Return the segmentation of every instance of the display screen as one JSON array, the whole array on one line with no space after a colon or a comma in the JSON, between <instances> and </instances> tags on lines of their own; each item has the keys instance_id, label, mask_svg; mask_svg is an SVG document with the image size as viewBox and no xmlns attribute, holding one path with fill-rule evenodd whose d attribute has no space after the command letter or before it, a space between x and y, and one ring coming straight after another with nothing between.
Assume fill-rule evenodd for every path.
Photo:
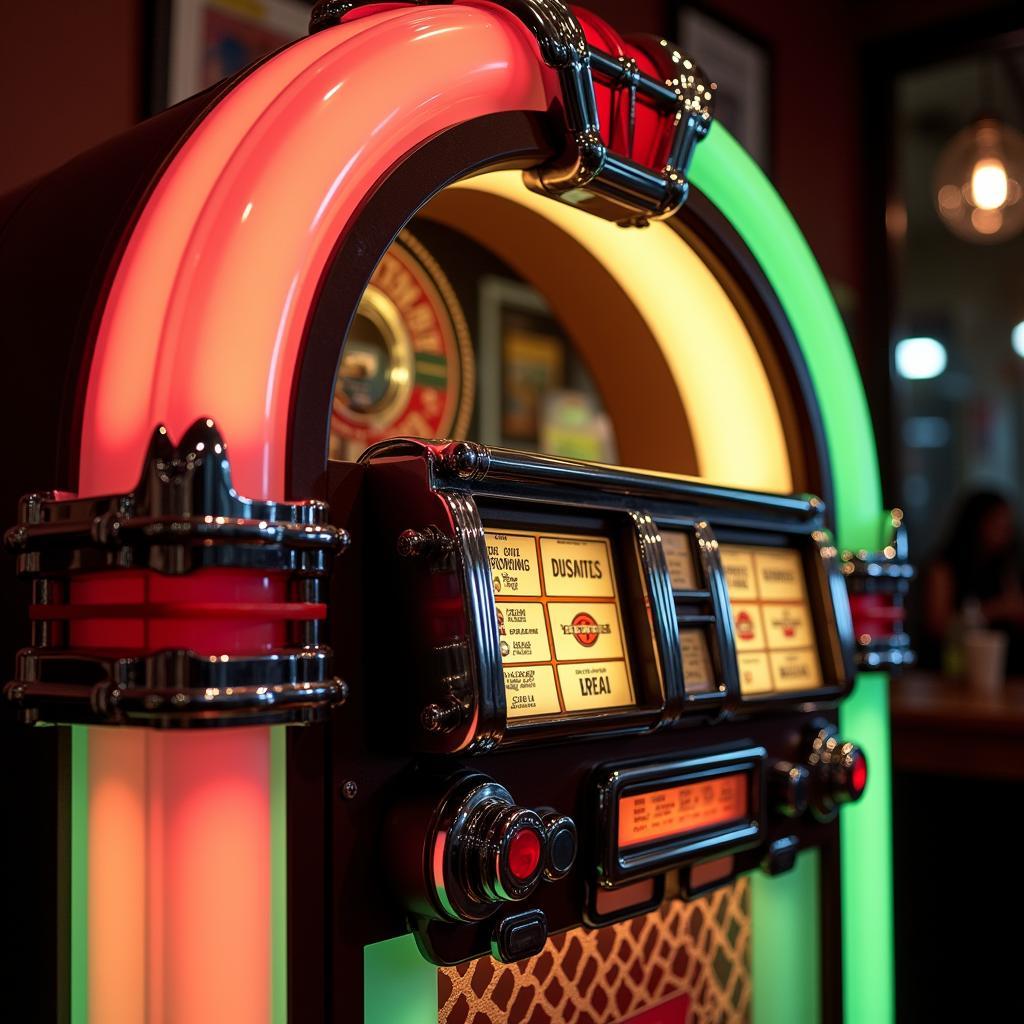
<instances>
[{"instance_id":1,"label":"display screen","mask_svg":"<svg viewBox=\"0 0 1024 1024\"><path fill-rule=\"evenodd\" d=\"M787 548L720 544L720 556L728 587L738 665L741 695L752 696L791 691L795 692L820 688L823 682L821 664L807 591L803 562L799 551Z\"/></svg>"},{"instance_id":2,"label":"display screen","mask_svg":"<svg viewBox=\"0 0 1024 1024\"><path fill-rule=\"evenodd\" d=\"M634 706L635 699L611 545L605 537L536 532L486 530L485 534L494 592L508 716L509 720Z\"/></svg>"},{"instance_id":3,"label":"display screen","mask_svg":"<svg viewBox=\"0 0 1024 1024\"><path fill-rule=\"evenodd\" d=\"M741 820L749 816L749 772L738 772L692 781L673 787L620 797L618 805L618 843L619 850L666 838L681 838Z\"/></svg>"}]
</instances>

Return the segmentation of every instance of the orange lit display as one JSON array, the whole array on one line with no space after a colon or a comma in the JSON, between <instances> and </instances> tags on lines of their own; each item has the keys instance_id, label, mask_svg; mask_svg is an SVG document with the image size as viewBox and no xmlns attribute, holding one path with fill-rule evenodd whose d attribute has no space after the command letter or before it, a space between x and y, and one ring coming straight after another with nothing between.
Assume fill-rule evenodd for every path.
<instances>
[{"instance_id":1,"label":"orange lit display","mask_svg":"<svg viewBox=\"0 0 1024 1024\"><path fill-rule=\"evenodd\" d=\"M622 797L619 802L618 842L621 849L664 838L682 836L746 818L749 809L748 774L741 772L689 782L678 786Z\"/></svg>"}]
</instances>

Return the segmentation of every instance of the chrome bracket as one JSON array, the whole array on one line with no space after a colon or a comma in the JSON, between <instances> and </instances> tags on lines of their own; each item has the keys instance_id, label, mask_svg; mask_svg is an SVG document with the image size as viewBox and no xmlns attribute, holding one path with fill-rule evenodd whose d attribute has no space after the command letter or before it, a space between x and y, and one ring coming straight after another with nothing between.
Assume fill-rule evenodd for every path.
<instances>
[{"instance_id":1,"label":"chrome bracket","mask_svg":"<svg viewBox=\"0 0 1024 1024\"><path fill-rule=\"evenodd\" d=\"M18 653L14 679L5 684L1 704L23 722L82 723L168 727L313 721L344 700L347 686L331 673L332 651L320 643L320 629L327 610L320 591L338 553L348 545L349 534L327 522L328 508L322 501L274 502L243 498L233 488L227 446L212 420L198 420L175 447L163 426L154 431L137 486L127 493L85 498L49 492L28 495L21 500L18 523L6 532L5 542L16 557L18 575L31 581L31 645ZM135 571L175 577L212 568L286 576L285 599L267 603L219 597L89 603L76 596L76 576ZM182 626L182 646L145 652L132 645L102 649L75 641L77 622L139 623L202 620L214 615L235 621L281 623L282 645L258 654L240 655L231 651L198 654L188 646L188 626Z\"/></svg>"},{"instance_id":2,"label":"chrome bracket","mask_svg":"<svg viewBox=\"0 0 1024 1024\"><path fill-rule=\"evenodd\" d=\"M524 171L524 182L532 190L624 226L640 226L673 216L685 201L689 189L686 173L697 143L708 134L712 121L716 85L703 74L697 65L665 40L660 41L672 71L661 81L640 72L633 58L616 58L589 45L581 24L563 0L498 0L499 5L517 17L536 38L545 64L557 72L561 96L555 110L560 117L564 137L561 152L545 164ZM632 155L636 104L638 94L675 123L665 166L656 171L635 160ZM614 90L626 88L630 107L626 154L611 150L602 132L594 85L596 77ZM316 32L337 24L351 11L369 5L373 0L319 0L311 12L310 32Z\"/></svg>"},{"instance_id":3,"label":"chrome bracket","mask_svg":"<svg viewBox=\"0 0 1024 1024\"><path fill-rule=\"evenodd\" d=\"M888 515L891 532L889 541L880 552L844 550L840 556L841 571L848 587L856 641L856 662L860 669L900 668L915 664L916 655L911 646L911 639L904 627L904 600L916 571L908 560L908 539L901 509L893 509Z\"/></svg>"}]
</instances>

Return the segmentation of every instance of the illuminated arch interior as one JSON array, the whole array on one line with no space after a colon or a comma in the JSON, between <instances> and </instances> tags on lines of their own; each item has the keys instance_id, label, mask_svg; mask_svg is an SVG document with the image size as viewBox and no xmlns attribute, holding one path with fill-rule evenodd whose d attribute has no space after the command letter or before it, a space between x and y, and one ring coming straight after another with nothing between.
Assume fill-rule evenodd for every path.
<instances>
[{"instance_id":1,"label":"illuminated arch interior","mask_svg":"<svg viewBox=\"0 0 1024 1024\"><path fill-rule=\"evenodd\" d=\"M713 272L676 230L659 222L643 230L625 229L527 191L517 171L497 171L466 179L439 193L419 215L455 229L494 253L543 294L589 368L617 433L620 462L633 467L694 475L720 484L789 493L794 486L789 447L777 401L749 328ZM645 396L640 415L636 399Z\"/></svg>"}]
</instances>

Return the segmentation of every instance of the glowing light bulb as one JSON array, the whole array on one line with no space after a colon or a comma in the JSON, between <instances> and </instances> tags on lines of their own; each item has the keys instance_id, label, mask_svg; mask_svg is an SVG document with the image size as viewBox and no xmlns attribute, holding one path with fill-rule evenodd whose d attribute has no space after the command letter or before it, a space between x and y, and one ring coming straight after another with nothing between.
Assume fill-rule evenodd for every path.
<instances>
[{"instance_id":1,"label":"glowing light bulb","mask_svg":"<svg viewBox=\"0 0 1024 1024\"><path fill-rule=\"evenodd\" d=\"M937 163L933 185L936 211L950 230L961 238L977 243L992 244L1012 238L1024 229L1024 135L1004 122L992 117L982 117L958 132L944 148Z\"/></svg>"},{"instance_id":2,"label":"glowing light bulb","mask_svg":"<svg viewBox=\"0 0 1024 1024\"><path fill-rule=\"evenodd\" d=\"M900 340L895 346L894 355L895 368L900 377L910 380L922 380L935 378L941 375L946 368L948 361L947 353L944 345L936 339L929 337L913 337Z\"/></svg>"},{"instance_id":3,"label":"glowing light bulb","mask_svg":"<svg viewBox=\"0 0 1024 1024\"><path fill-rule=\"evenodd\" d=\"M976 162L972 171L970 184L971 200L976 207L982 210L990 211L1000 209L1006 202L1008 197L1009 183L1005 165L996 157L985 157Z\"/></svg>"}]
</instances>

